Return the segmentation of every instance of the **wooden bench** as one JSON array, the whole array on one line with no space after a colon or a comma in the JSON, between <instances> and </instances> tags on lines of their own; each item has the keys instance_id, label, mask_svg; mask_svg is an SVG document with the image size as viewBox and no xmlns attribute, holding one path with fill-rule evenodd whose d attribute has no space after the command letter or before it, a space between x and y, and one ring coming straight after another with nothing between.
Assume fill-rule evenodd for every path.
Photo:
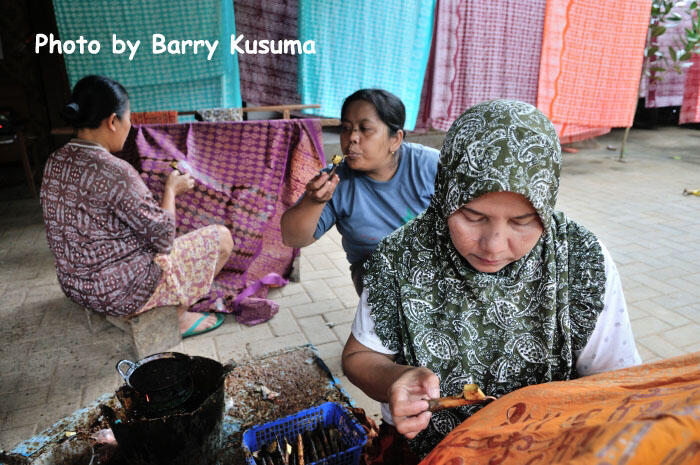
<instances>
[{"instance_id":1,"label":"wooden bench","mask_svg":"<svg viewBox=\"0 0 700 465\"><path fill-rule=\"evenodd\" d=\"M138 359L142 359L151 354L167 351L178 345L182 340L178 323L177 306L166 306L154 308L133 317L117 317L109 315L105 316L84 308L90 331L94 334L104 327L105 321L121 329L129 335Z\"/></svg>"}]
</instances>

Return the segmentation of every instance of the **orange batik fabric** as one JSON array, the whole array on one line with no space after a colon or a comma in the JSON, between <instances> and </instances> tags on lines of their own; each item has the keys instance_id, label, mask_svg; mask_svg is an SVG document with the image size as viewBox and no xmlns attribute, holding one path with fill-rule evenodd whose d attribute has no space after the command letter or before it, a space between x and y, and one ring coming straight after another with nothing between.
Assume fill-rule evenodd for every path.
<instances>
[{"instance_id":1,"label":"orange batik fabric","mask_svg":"<svg viewBox=\"0 0 700 465\"><path fill-rule=\"evenodd\" d=\"M651 5L650 0L549 0L546 7L538 88L537 107L547 115L556 126L562 144L606 133L613 127L626 127L632 124L636 105Z\"/></svg>"},{"instance_id":2,"label":"orange batik fabric","mask_svg":"<svg viewBox=\"0 0 700 465\"><path fill-rule=\"evenodd\" d=\"M476 413L451 432L420 465L578 464L633 465L654 464L675 465L700 463L700 352L659 362L586 377L570 381L554 382L523 388L504 396Z\"/></svg>"}]
</instances>

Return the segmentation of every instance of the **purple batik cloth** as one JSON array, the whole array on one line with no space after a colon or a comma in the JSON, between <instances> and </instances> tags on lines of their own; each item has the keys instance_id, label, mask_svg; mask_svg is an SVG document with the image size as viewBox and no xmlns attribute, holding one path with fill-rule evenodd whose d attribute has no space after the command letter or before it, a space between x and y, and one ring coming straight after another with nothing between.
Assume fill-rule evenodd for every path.
<instances>
[{"instance_id":1,"label":"purple batik cloth","mask_svg":"<svg viewBox=\"0 0 700 465\"><path fill-rule=\"evenodd\" d=\"M238 53L241 96L244 101L260 105L274 105L300 103L301 99L297 91L297 55L288 54ZM263 41L293 40L298 38L297 28L298 0L267 0L263 2L256 0L236 0L234 4L235 12L236 32L245 36L239 45L243 50L246 38L252 44L254 40Z\"/></svg>"},{"instance_id":2,"label":"purple batik cloth","mask_svg":"<svg viewBox=\"0 0 700 465\"><path fill-rule=\"evenodd\" d=\"M506 0L474 0L467 2L456 0L438 0L431 53L425 78L417 127L448 130L456 118L464 111L477 103L496 98L515 99L536 104L542 35L545 10L545 0L535 0L527 2L510 2Z\"/></svg>"},{"instance_id":3,"label":"purple batik cloth","mask_svg":"<svg viewBox=\"0 0 700 465\"><path fill-rule=\"evenodd\" d=\"M208 122L142 126L133 128L122 155L130 159L136 159L142 178L157 198L162 195L166 176L172 170L170 163L175 161L195 178L195 187L193 191L179 195L177 199L177 234L181 235L210 224L224 224L231 232L234 243L233 253L222 271L215 279L209 297L192 306L194 311L210 310L236 314L237 321L247 324L255 324L268 320L277 312L278 305L265 299L269 286L281 286L287 282L282 278L290 272L293 259L298 255L298 250L284 246L281 239L280 220L282 213L297 200L304 190L306 182L323 167L323 156L320 122L316 120L265 120L242 122Z\"/></svg>"}]
</instances>

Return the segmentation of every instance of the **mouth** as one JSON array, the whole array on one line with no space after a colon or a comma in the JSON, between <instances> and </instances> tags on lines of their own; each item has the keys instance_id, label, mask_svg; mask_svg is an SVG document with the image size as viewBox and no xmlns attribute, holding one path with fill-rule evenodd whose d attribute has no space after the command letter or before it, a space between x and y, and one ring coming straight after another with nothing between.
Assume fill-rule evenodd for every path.
<instances>
[{"instance_id":1,"label":"mouth","mask_svg":"<svg viewBox=\"0 0 700 465\"><path fill-rule=\"evenodd\" d=\"M351 160L353 160L357 159L361 157L361 154L356 152L349 151L347 152L346 153L346 157Z\"/></svg>"},{"instance_id":2,"label":"mouth","mask_svg":"<svg viewBox=\"0 0 700 465\"><path fill-rule=\"evenodd\" d=\"M505 261L501 260L488 260L478 256L474 255L475 258L482 264L488 266L496 266L501 264Z\"/></svg>"}]
</instances>

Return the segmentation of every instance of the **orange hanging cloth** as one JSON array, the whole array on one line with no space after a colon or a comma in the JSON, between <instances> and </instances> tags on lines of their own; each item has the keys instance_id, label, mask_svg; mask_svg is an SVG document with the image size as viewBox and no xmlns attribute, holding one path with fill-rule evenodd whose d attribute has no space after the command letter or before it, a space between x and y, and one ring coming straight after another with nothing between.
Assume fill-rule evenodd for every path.
<instances>
[{"instance_id":1,"label":"orange hanging cloth","mask_svg":"<svg viewBox=\"0 0 700 465\"><path fill-rule=\"evenodd\" d=\"M632 124L637 100L651 6L651 0L549 0L546 5L538 88L537 107L547 115L555 125L563 144L592 137L609 132L611 127L626 127Z\"/></svg>"},{"instance_id":2,"label":"orange hanging cloth","mask_svg":"<svg viewBox=\"0 0 700 465\"><path fill-rule=\"evenodd\" d=\"M597 464L620 465L670 464L679 465L700 463L700 352L658 362L581 378L573 381L554 382L526 387L506 395L479 411L456 428L425 458L421 465L439 465Z\"/></svg>"},{"instance_id":3,"label":"orange hanging cloth","mask_svg":"<svg viewBox=\"0 0 700 465\"><path fill-rule=\"evenodd\" d=\"M168 124L177 123L177 111L158 111L154 112L137 112L131 113L131 124Z\"/></svg>"}]
</instances>

